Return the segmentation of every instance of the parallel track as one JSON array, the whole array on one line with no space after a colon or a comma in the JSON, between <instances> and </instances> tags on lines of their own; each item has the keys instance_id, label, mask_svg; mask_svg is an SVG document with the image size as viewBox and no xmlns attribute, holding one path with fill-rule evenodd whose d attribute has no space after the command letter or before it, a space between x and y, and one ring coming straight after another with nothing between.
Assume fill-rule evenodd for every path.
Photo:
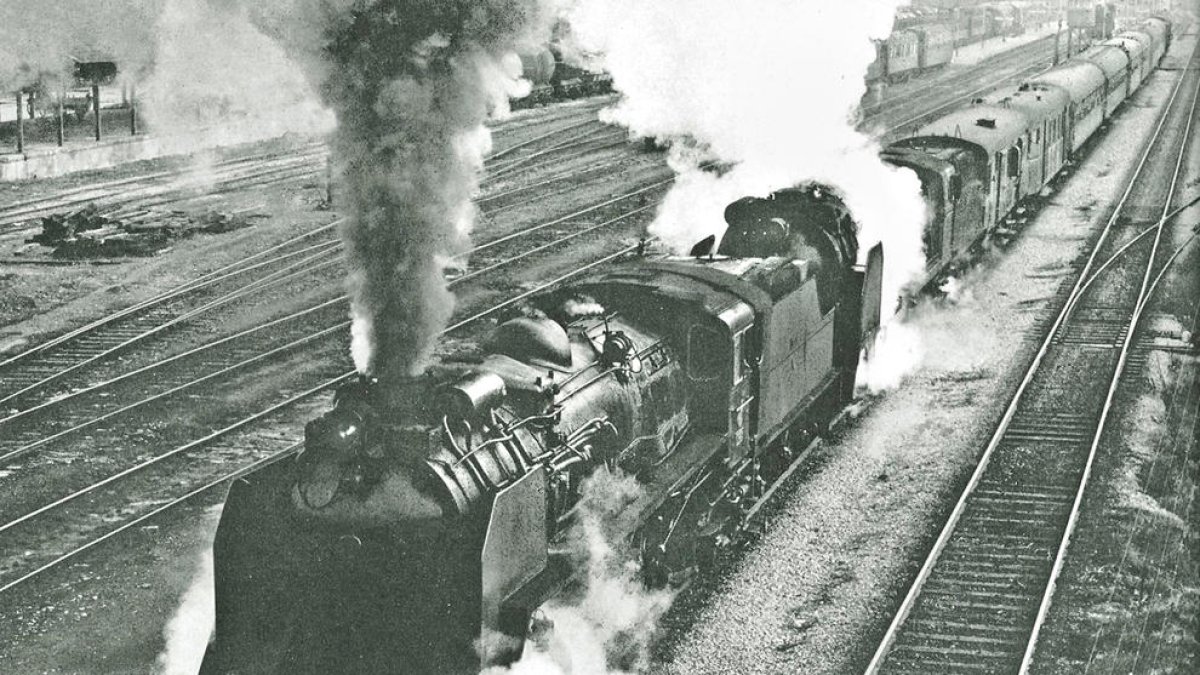
<instances>
[{"instance_id":1,"label":"parallel track","mask_svg":"<svg viewBox=\"0 0 1200 675\"><path fill-rule=\"evenodd\" d=\"M1116 391L1130 358L1134 336L1153 277L1163 263L1159 244L1180 180L1200 91L1190 71L1180 78L1121 200L1106 224L1073 285L1066 286L1061 310L1047 328L1041 345L967 485L868 665L867 673L1025 673L1029 668L1067 550ZM1182 141L1172 135L1171 118L1184 129ZM1132 245L1120 246L1147 229L1151 233ZM1169 165L1150 162L1155 155L1168 156ZM1158 203L1148 223L1145 203ZM1188 81L1195 90L1190 96L1179 96ZM1165 196L1152 197L1165 184Z\"/></svg>"},{"instance_id":2,"label":"parallel track","mask_svg":"<svg viewBox=\"0 0 1200 675\"><path fill-rule=\"evenodd\" d=\"M249 298L255 290L295 280L311 270L328 270L341 253L340 243L332 242L333 226L326 225L130 307L57 337L14 356L0 359L0 409L21 410L29 404L28 397L86 366L94 364L151 337L157 336L205 313L228 307L232 302ZM588 130L587 126L596 126L593 117L508 146L489 155L489 183L538 158L595 141L596 137L612 146L624 143L619 134L605 133L604 127ZM995 79L892 125L893 135L979 93L1047 67L1040 60L1033 65ZM523 196L556 185L567 185L579 175L572 172L529 184L508 188L478 199L479 206L492 205L491 214L520 204ZM537 148L538 144L562 133L580 131L549 147ZM1026 55L1018 48L997 58L1005 61ZM593 166L590 171L603 171L609 164Z\"/></svg>"},{"instance_id":3,"label":"parallel track","mask_svg":"<svg viewBox=\"0 0 1200 675\"><path fill-rule=\"evenodd\" d=\"M0 533L4 533L7 566L0 568L0 594L9 591L131 528L253 470L295 454L301 446L289 438L281 438L262 428L294 407L354 377L354 371L334 375L306 389L286 394L285 399L252 415L241 418L202 438L174 447L0 525ZM549 288L634 251L638 245L622 247L529 290L519 293L449 326L442 334L449 335ZM234 470L212 471L213 462L244 462L248 453L256 458ZM181 484L178 476L208 474L203 480ZM65 521L77 524L64 536L61 523ZM19 563L11 563L17 550L24 551ZM135 481L142 488L131 495L130 484ZM111 489L119 482L121 490ZM118 523L106 529L105 524Z\"/></svg>"},{"instance_id":4,"label":"parallel track","mask_svg":"<svg viewBox=\"0 0 1200 675\"><path fill-rule=\"evenodd\" d=\"M0 418L0 466L4 466L105 423L120 415L129 415L146 406L208 386L218 386L238 372L263 365L294 350L320 342L341 340L349 324L345 319L349 307L344 296L336 296L252 328L153 363L111 379L66 394ZM451 285L459 285L506 266L550 251L585 236L621 225L631 217L644 213L656 205L655 195L665 190L671 180L664 180L602 202L480 243L468 254L474 259L470 269L450 281ZM579 217L599 216L600 223L581 228L574 224ZM534 237L549 240L525 246L519 243ZM640 199L648 199L649 203L636 205Z\"/></svg>"},{"instance_id":5,"label":"parallel track","mask_svg":"<svg viewBox=\"0 0 1200 675\"><path fill-rule=\"evenodd\" d=\"M43 400L53 393L46 388L60 385L65 377L149 339L198 321L205 315L242 303L293 290L296 284L337 286L342 249L334 227L341 221L333 221L163 293L0 361L0 410L22 410L39 402L31 397L40 394ZM477 199L478 206L489 207L483 215L490 218L518 203L530 190L568 189L581 177L612 166L603 162L581 171L566 171L530 184L514 186ZM582 147L586 153L595 150L594 143L573 138L533 152L530 157ZM557 155L544 164L552 166L563 160ZM593 119L589 124L599 126Z\"/></svg>"}]
</instances>

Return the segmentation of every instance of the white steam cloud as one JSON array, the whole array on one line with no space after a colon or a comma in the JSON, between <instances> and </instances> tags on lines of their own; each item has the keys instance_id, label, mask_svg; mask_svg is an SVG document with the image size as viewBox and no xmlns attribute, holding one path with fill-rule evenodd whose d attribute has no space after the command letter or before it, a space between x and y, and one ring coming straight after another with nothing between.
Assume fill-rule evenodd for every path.
<instances>
[{"instance_id":1,"label":"white steam cloud","mask_svg":"<svg viewBox=\"0 0 1200 675\"><path fill-rule=\"evenodd\" d=\"M198 671L213 628L215 611L213 553L209 548L203 555L194 578L182 597L179 608L164 628L165 647L158 657L157 663L159 675L193 675Z\"/></svg>"},{"instance_id":2,"label":"white steam cloud","mask_svg":"<svg viewBox=\"0 0 1200 675\"><path fill-rule=\"evenodd\" d=\"M766 0L750 3L722 0L575 0L568 15L579 51L598 54L597 63L609 71L622 98L606 115L640 136L693 139L694 143L676 144L669 161L679 177L649 230L677 250L684 250L705 236L724 232L723 208L742 196L760 196L807 181L819 181L839 188L860 226L861 254L880 241L885 247L883 315L886 323L903 288L925 273L921 234L926 213L916 173L882 163L877 140L855 129L856 110L865 90L864 75L875 54L872 41L890 34L896 8L907 3L902 0ZM700 162L715 159L733 168L719 176L700 169Z\"/></svg>"},{"instance_id":3,"label":"white steam cloud","mask_svg":"<svg viewBox=\"0 0 1200 675\"><path fill-rule=\"evenodd\" d=\"M573 546L586 575L580 596L570 599L554 601L543 610L553 627L527 645L522 659L510 667L489 669L483 675L612 675L642 672L649 666L650 645L659 621L675 597L670 590L647 590L638 578L637 554L629 544L629 536L635 526L634 515L628 507L643 493L635 477L600 469L586 481Z\"/></svg>"}]
</instances>

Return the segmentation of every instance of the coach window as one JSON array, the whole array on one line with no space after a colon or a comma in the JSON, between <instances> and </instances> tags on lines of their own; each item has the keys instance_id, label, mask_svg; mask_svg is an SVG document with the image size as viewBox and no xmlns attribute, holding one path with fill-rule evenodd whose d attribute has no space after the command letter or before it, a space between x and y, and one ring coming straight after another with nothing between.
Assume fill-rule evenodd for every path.
<instances>
[{"instance_id":1,"label":"coach window","mask_svg":"<svg viewBox=\"0 0 1200 675\"><path fill-rule=\"evenodd\" d=\"M1007 173L1008 177L1013 178L1017 177L1019 174L1019 165L1021 152L1020 148L1021 144L1018 140L1018 144L1008 151L1008 160Z\"/></svg>"}]
</instances>

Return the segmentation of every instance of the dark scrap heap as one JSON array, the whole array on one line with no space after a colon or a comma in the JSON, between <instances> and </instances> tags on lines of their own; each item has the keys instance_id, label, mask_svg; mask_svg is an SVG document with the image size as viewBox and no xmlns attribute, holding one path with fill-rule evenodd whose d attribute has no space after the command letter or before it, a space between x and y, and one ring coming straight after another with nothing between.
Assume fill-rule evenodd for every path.
<instances>
[{"instance_id":1,"label":"dark scrap heap","mask_svg":"<svg viewBox=\"0 0 1200 675\"><path fill-rule=\"evenodd\" d=\"M58 259L97 259L150 256L168 249L175 241L201 234L218 234L248 227L259 214L233 213L210 211L191 213L180 211L161 212L153 211L122 217L102 214L94 204L84 208L71 212L51 214L40 219L41 231L26 241L51 248L50 257Z\"/></svg>"}]
</instances>

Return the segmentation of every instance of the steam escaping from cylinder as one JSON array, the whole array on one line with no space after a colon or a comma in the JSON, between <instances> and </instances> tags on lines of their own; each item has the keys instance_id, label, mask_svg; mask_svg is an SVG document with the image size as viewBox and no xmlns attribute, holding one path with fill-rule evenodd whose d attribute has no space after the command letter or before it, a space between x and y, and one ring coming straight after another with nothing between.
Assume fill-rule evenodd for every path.
<instances>
[{"instance_id":1,"label":"steam escaping from cylinder","mask_svg":"<svg viewBox=\"0 0 1200 675\"><path fill-rule=\"evenodd\" d=\"M163 630L164 648L157 658L158 674L163 675L193 675L199 668L213 629L215 617L214 578L213 555L210 548L204 552L192 581L182 597L178 608Z\"/></svg>"},{"instance_id":2,"label":"steam escaping from cylinder","mask_svg":"<svg viewBox=\"0 0 1200 675\"><path fill-rule=\"evenodd\" d=\"M347 3L330 18L325 52L329 65L322 92L338 117L334 148L349 212L342 233L347 252L352 309L352 353L357 370L385 380L420 373L431 354L435 339L450 318L454 303L442 274L450 257L465 251L476 212L470 199L477 188L491 136L483 124L492 112L506 109L508 95L521 90L511 53L547 42L552 17L547 0L455 0L435 3L418 0L376 0Z\"/></svg>"},{"instance_id":3,"label":"steam escaping from cylinder","mask_svg":"<svg viewBox=\"0 0 1200 675\"><path fill-rule=\"evenodd\" d=\"M884 38L890 33L896 8L907 3L902 0L766 0L750 3L727 0L575 0L568 15L578 52L598 54L596 65L608 69L622 100L605 114L639 136L690 140L673 144L669 160L678 180L665 199L649 231L682 253L705 236L724 232L723 208L742 196L760 196L810 180L838 187L858 222L861 255L879 240L884 244L883 312L888 319L903 288L925 272L921 233L926 212L916 174L881 162L878 141L855 129L856 110L865 90L864 75L875 54L872 39ZM702 169L703 163L714 161L730 169L719 174Z\"/></svg>"},{"instance_id":4,"label":"steam escaping from cylinder","mask_svg":"<svg viewBox=\"0 0 1200 675\"><path fill-rule=\"evenodd\" d=\"M584 496L571 543L581 568L587 571L577 596L552 601L544 610L550 628L526 644L523 657L510 667L489 669L483 675L613 675L645 671L649 665L650 646L660 619L675 598L671 590L647 590L638 578L637 556L630 544L630 534L636 526L636 511L630 507L644 492L635 477L600 469L587 479L582 489Z\"/></svg>"}]
</instances>

